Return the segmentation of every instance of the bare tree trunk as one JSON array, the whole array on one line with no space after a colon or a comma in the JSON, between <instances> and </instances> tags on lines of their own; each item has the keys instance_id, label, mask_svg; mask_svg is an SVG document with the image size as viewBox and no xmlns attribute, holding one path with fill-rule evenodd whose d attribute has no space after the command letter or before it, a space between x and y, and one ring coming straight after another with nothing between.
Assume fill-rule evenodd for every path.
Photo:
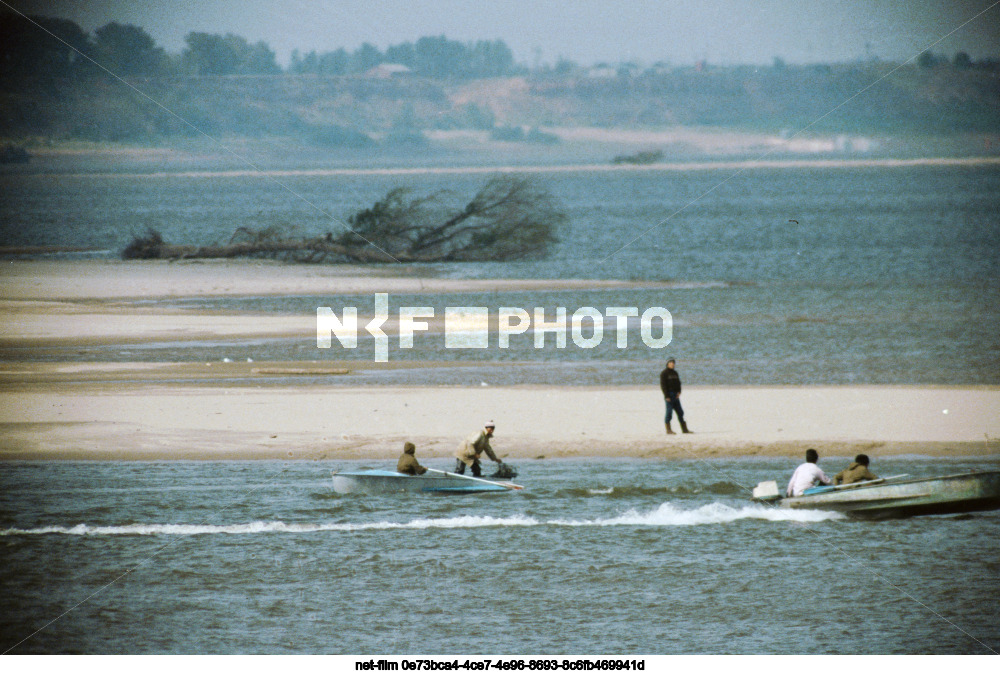
<instances>
[{"instance_id":1,"label":"bare tree trunk","mask_svg":"<svg viewBox=\"0 0 1000 674\"><path fill-rule=\"evenodd\" d=\"M256 230L240 227L227 244L201 246L168 244L155 230L135 239L122 253L125 259L159 259L268 257L304 262L343 261L362 263L427 262L522 259L543 254L556 239L555 230L567 218L556 207L551 196L523 177L501 176L489 181L464 208L441 212L434 204L443 194L405 201L406 189L394 189L370 208L358 212L348 219L348 231L336 237L331 234L314 238L280 238L278 230L273 227Z\"/></svg>"}]
</instances>

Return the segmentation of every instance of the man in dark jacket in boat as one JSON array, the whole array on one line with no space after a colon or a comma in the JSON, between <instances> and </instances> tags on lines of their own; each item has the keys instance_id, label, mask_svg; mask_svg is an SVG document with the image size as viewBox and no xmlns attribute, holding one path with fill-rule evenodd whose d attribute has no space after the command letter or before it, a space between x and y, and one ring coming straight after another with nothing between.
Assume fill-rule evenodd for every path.
<instances>
[{"instance_id":1,"label":"man in dark jacket in boat","mask_svg":"<svg viewBox=\"0 0 1000 674\"><path fill-rule=\"evenodd\" d=\"M665 425L667 435L675 434L671 427L672 413L676 411L681 429L683 433L690 433L684 418L684 412L680 402L681 382L679 375L675 369L675 359L671 358L667 361L665 369L660 374L660 385L666 405Z\"/></svg>"},{"instance_id":2,"label":"man in dark jacket in boat","mask_svg":"<svg viewBox=\"0 0 1000 674\"><path fill-rule=\"evenodd\" d=\"M493 434L495 427L494 422L490 421L485 424L483 430L469 436L461 443L455 455L457 459L455 473L463 475L466 467L470 467L474 477L481 477L480 455L485 452L489 458L498 464L502 464L501 460L497 458L491 446L489 441Z\"/></svg>"},{"instance_id":3,"label":"man in dark jacket in boat","mask_svg":"<svg viewBox=\"0 0 1000 674\"><path fill-rule=\"evenodd\" d=\"M423 474L428 470L419 464L415 457L415 445L410 442L405 442L403 453L399 459L397 465L397 472L400 473L414 476Z\"/></svg>"},{"instance_id":4,"label":"man in dark jacket in boat","mask_svg":"<svg viewBox=\"0 0 1000 674\"><path fill-rule=\"evenodd\" d=\"M870 472L868 468L870 461L866 454L859 454L855 458L853 463L846 469L838 473L834 477L834 484L850 484L863 481L880 479L876 475Z\"/></svg>"}]
</instances>

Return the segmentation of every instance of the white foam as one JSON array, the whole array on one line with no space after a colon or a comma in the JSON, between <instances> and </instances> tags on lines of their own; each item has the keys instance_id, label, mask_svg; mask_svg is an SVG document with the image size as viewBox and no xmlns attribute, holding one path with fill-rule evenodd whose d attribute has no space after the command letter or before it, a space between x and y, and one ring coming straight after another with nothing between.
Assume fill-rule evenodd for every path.
<instances>
[{"instance_id":1,"label":"white foam","mask_svg":"<svg viewBox=\"0 0 1000 674\"><path fill-rule=\"evenodd\" d=\"M810 510L793 510L757 504L750 504L734 507L719 503L711 503L692 510L681 509L668 502L649 512L630 511L620 516L601 520L554 522L570 526L685 526L726 523L747 519L755 519L771 521L814 522L844 518L840 513Z\"/></svg>"},{"instance_id":2,"label":"white foam","mask_svg":"<svg viewBox=\"0 0 1000 674\"><path fill-rule=\"evenodd\" d=\"M420 518L405 522L384 521L364 523L290 523L276 521L221 525L185 524L135 524L116 526L95 526L81 523L71 526L51 526L28 529L0 529L0 536L59 534L83 536L118 536L169 535L178 536L226 534L235 535L275 533L353 532L376 530L454 529L496 527L566 526L575 527L638 526L688 526L725 523L748 519L772 521L815 522L843 518L841 514L821 511L793 510L753 504L736 507L718 503L709 504L690 510L678 508L670 503L665 503L650 512L630 511L618 516L604 519L569 520L539 520L526 516L497 517L483 516L462 516L438 519Z\"/></svg>"},{"instance_id":3,"label":"white foam","mask_svg":"<svg viewBox=\"0 0 1000 674\"><path fill-rule=\"evenodd\" d=\"M404 523L382 521L361 524L341 523L288 523L277 521L222 525L164 524L136 524L117 526L95 526L84 524L72 526L52 526L29 529L0 529L0 536L57 534L87 536L144 535L185 535L288 533L309 533L327 531L342 531L346 532L372 530L446 528L468 528L498 526L532 526L540 523L530 518L500 518L467 516L439 520L419 519Z\"/></svg>"}]
</instances>

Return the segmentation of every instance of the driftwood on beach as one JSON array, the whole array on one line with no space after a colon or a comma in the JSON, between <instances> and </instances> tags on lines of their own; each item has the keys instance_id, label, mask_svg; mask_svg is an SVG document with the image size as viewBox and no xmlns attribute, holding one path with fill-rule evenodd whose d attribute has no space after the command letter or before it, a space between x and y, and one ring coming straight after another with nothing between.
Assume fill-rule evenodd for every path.
<instances>
[{"instance_id":1,"label":"driftwood on beach","mask_svg":"<svg viewBox=\"0 0 1000 674\"><path fill-rule=\"evenodd\" d=\"M124 259L176 259L265 257L285 259L298 262L318 262L341 258L359 262L373 262L418 261L411 258L402 259L398 256L391 256L376 248L355 250L329 240L324 237L295 239L277 238L261 238L260 232L240 227L229 243L200 246L173 244L164 241L160 232L152 231L143 236L137 236L122 253ZM240 237L250 237L251 240L239 241Z\"/></svg>"},{"instance_id":2,"label":"driftwood on beach","mask_svg":"<svg viewBox=\"0 0 1000 674\"><path fill-rule=\"evenodd\" d=\"M162 259L268 257L299 262L349 262L362 263L433 262L524 259L543 256L556 240L556 230L566 219L550 194L523 177L501 176L492 179L462 208L444 206L442 202L447 195L442 191L423 198L409 199L405 188L394 189L372 206L348 217L344 233L289 239L279 228L271 227L258 230L240 226L228 243L200 246L167 243L159 232L151 230L145 235L135 237L122 253L124 259Z\"/></svg>"}]
</instances>

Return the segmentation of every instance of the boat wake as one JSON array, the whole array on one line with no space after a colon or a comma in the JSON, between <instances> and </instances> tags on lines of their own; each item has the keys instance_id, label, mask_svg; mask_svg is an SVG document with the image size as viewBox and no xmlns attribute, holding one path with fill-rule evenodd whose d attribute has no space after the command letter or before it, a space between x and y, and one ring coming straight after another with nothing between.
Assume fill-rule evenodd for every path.
<instances>
[{"instance_id":1,"label":"boat wake","mask_svg":"<svg viewBox=\"0 0 1000 674\"><path fill-rule=\"evenodd\" d=\"M686 526L727 523L742 520L761 520L779 522L816 522L845 518L840 513L814 510L810 511L793 510L758 504L748 504L735 507L721 503L713 503L692 509L682 509L668 502L649 512L629 511L617 517L605 519L573 521L556 520L549 523L567 526Z\"/></svg>"},{"instance_id":2,"label":"boat wake","mask_svg":"<svg viewBox=\"0 0 1000 674\"><path fill-rule=\"evenodd\" d=\"M132 536L165 535L169 536L275 534L304 534L322 532L357 532L383 530L458 529L493 527L596 527L629 526L647 527L711 525L746 520L759 520L779 522L816 522L843 518L841 514L814 510L796 511L754 504L735 507L715 502L695 509L682 509L665 502L654 510L646 512L630 511L611 518L585 519L539 519L524 515L505 517L475 516L446 517L437 519L419 518L404 522L381 521L358 523L289 523L277 521L216 525L190 524L137 524L104 526L81 524L70 526L49 526L26 529L12 528L0 530L0 536L61 535L90 536Z\"/></svg>"}]
</instances>

